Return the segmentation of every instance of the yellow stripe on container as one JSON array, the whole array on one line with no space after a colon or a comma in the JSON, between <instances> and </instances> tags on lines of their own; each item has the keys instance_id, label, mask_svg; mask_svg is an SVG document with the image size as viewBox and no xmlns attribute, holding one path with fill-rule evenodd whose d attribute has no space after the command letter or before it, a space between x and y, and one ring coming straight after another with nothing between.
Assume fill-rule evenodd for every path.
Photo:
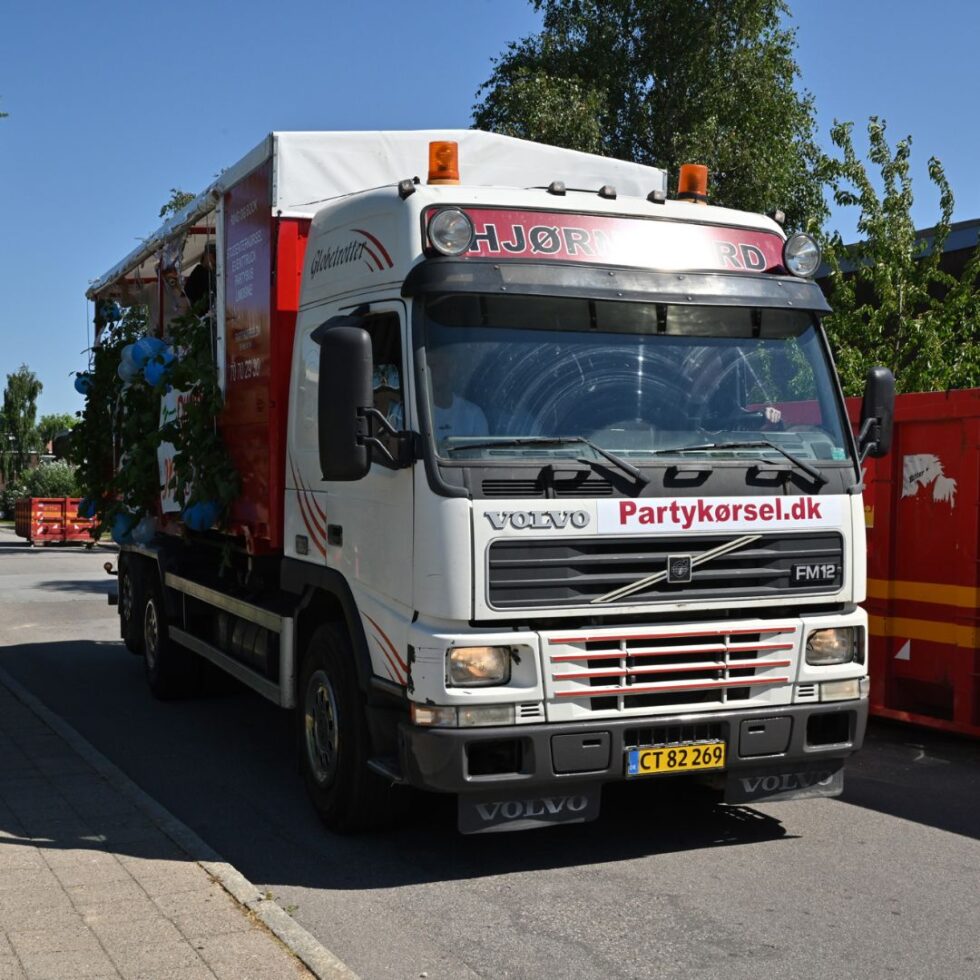
<instances>
[{"instance_id":1,"label":"yellow stripe on container","mask_svg":"<svg viewBox=\"0 0 980 980\"><path fill-rule=\"evenodd\" d=\"M869 616L869 627L872 634L877 635L919 640L956 646L971 649L980 648L980 631L977 627L946 622L893 617Z\"/></svg>"},{"instance_id":2,"label":"yellow stripe on container","mask_svg":"<svg viewBox=\"0 0 980 980\"><path fill-rule=\"evenodd\" d=\"M980 588L936 583L873 579L869 579L867 585L868 598L883 599L896 599L941 605L946 605L967 608L980 608Z\"/></svg>"}]
</instances>

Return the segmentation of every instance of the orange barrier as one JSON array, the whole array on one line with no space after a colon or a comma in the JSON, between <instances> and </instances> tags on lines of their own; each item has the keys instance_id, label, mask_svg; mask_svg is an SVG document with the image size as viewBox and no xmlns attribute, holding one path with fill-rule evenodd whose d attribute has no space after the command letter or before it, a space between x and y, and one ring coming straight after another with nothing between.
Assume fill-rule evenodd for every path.
<instances>
[{"instance_id":1,"label":"orange barrier","mask_svg":"<svg viewBox=\"0 0 980 980\"><path fill-rule=\"evenodd\" d=\"M95 520L78 516L79 497L45 498L18 498L15 504L15 533L32 544L80 542L91 543L92 539L90 531L95 525Z\"/></svg>"},{"instance_id":2,"label":"orange barrier","mask_svg":"<svg viewBox=\"0 0 980 980\"><path fill-rule=\"evenodd\" d=\"M871 712L875 714L980 738L980 485L980 388L950 392L906 394L896 398L895 431L890 456L864 462L868 561L868 608L870 623ZM848 400L852 422L860 416L860 400Z\"/></svg>"}]
</instances>

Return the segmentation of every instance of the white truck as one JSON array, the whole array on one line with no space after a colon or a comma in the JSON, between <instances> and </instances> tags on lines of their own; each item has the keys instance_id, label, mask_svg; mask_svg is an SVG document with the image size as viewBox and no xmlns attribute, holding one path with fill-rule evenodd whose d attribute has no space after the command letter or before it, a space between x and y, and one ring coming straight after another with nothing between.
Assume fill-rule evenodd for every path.
<instances>
[{"instance_id":1,"label":"white truck","mask_svg":"<svg viewBox=\"0 0 980 980\"><path fill-rule=\"evenodd\" d=\"M456 796L463 833L517 829L596 818L603 784L623 780L695 778L734 803L838 794L845 758L861 746L867 715L865 545L860 458L888 451L893 381L882 368L870 374L861 432L852 436L821 318L829 309L814 280L820 252L808 236L786 236L774 218L707 206L703 173L686 167L677 199L668 199L666 175L656 169L471 131L449 133L275 133L88 290L91 300L148 306L156 333L167 336L166 266L186 275L210 241L216 242L215 351L226 405L217 423L242 477L242 493L218 530L193 532L179 522L179 504L163 495L153 542L122 545L119 566L120 631L160 697L182 693L199 657L217 665L295 715L307 791L328 826L342 832L379 822L398 783ZM219 562L216 541L231 542L232 562Z\"/></svg>"}]
</instances>

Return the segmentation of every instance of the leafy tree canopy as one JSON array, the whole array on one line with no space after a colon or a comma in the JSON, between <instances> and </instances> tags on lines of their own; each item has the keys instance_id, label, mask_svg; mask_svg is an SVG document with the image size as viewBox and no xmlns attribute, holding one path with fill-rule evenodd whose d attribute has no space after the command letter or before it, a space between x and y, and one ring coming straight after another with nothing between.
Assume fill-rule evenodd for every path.
<instances>
[{"instance_id":1,"label":"leafy tree canopy","mask_svg":"<svg viewBox=\"0 0 980 980\"><path fill-rule=\"evenodd\" d=\"M840 155L822 158L821 171L838 206L858 208L858 243L846 247L838 232L824 241L824 257L830 269L829 300L835 312L825 321L846 393L860 395L868 367L881 363L894 371L899 392L980 386L980 249L975 249L958 278L942 270L939 263L949 234L955 201L940 160L931 157L927 171L940 196L940 216L928 239L917 236L911 213L913 198L910 170L911 136L899 141L893 151L886 138L886 122L871 116L868 127L870 169L854 150L851 123L835 123L830 136Z\"/></svg>"},{"instance_id":2,"label":"leafy tree canopy","mask_svg":"<svg viewBox=\"0 0 980 980\"><path fill-rule=\"evenodd\" d=\"M31 453L38 449L38 437L36 425L36 402L44 386L25 363L15 372L8 374L3 397L3 407L0 413L0 438L4 442L3 451L5 477L9 480L24 469Z\"/></svg>"},{"instance_id":3,"label":"leafy tree canopy","mask_svg":"<svg viewBox=\"0 0 980 980\"><path fill-rule=\"evenodd\" d=\"M785 28L780 18L788 13L784 0L529 0L544 15L542 32L510 44L477 94L473 123L479 128L662 167L675 177L682 162L700 162L710 167L712 203L760 212L781 208L790 227L818 225L826 212L816 168L818 157L812 96L796 91L795 30Z\"/></svg>"},{"instance_id":4,"label":"leafy tree canopy","mask_svg":"<svg viewBox=\"0 0 980 980\"><path fill-rule=\"evenodd\" d=\"M73 414L61 413L43 415L38 423L37 428L42 447L46 447L58 434L72 429L78 420Z\"/></svg>"}]
</instances>

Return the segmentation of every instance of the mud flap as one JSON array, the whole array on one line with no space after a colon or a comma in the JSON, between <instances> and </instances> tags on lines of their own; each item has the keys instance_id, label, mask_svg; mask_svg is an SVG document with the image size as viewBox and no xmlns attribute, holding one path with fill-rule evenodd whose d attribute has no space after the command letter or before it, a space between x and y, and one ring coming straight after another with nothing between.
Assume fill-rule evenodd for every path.
<instances>
[{"instance_id":1,"label":"mud flap","mask_svg":"<svg viewBox=\"0 0 980 980\"><path fill-rule=\"evenodd\" d=\"M563 786L548 793L531 795L515 794L511 791L460 796L458 800L458 830L464 834L526 830L562 824L587 822L597 819L600 810L601 784Z\"/></svg>"},{"instance_id":2,"label":"mud flap","mask_svg":"<svg viewBox=\"0 0 980 980\"><path fill-rule=\"evenodd\" d=\"M738 769L727 774L724 799L726 803L749 803L769 801L780 801L839 796L843 789L843 760L834 760L817 764L798 764L784 770L764 769Z\"/></svg>"}]
</instances>

